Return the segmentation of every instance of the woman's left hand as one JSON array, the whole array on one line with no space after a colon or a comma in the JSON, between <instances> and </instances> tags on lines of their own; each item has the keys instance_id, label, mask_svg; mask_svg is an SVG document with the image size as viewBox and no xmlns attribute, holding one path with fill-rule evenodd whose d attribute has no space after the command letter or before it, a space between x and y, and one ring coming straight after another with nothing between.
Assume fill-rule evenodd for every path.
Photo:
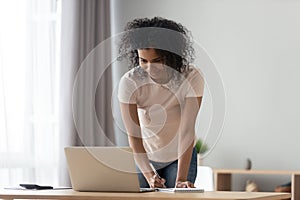
<instances>
[{"instance_id":1,"label":"woman's left hand","mask_svg":"<svg viewBox=\"0 0 300 200\"><path fill-rule=\"evenodd\" d=\"M177 181L176 184L176 186L174 187L179 188L195 188L194 184L189 181Z\"/></svg>"}]
</instances>

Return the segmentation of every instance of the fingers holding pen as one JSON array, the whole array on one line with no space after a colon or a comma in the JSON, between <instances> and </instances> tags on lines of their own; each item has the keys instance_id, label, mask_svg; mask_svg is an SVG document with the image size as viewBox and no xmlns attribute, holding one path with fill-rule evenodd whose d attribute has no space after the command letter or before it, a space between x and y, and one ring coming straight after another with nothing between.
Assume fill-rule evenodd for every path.
<instances>
[{"instance_id":1,"label":"fingers holding pen","mask_svg":"<svg viewBox=\"0 0 300 200\"><path fill-rule=\"evenodd\" d=\"M164 178L160 178L159 176L155 174L155 175L152 176L149 181L149 184L151 188L166 188L165 184L166 180Z\"/></svg>"},{"instance_id":2,"label":"fingers holding pen","mask_svg":"<svg viewBox=\"0 0 300 200\"><path fill-rule=\"evenodd\" d=\"M166 180L160 177L160 176L156 170L152 163L149 163L150 166L154 174L150 179L150 187L155 188L155 187L160 188L166 188L165 184Z\"/></svg>"}]
</instances>

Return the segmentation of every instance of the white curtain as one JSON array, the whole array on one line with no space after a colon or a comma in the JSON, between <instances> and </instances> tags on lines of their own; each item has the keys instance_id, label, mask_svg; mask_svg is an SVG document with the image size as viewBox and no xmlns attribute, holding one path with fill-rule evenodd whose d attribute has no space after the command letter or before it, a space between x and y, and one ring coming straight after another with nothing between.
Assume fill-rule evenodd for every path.
<instances>
[{"instance_id":1,"label":"white curtain","mask_svg":"<svg viewBox=\"0 0 300 200\"><path fill-rule=\"evenodd\" d=\"M58 112L59 59L59 47L60 1L52 0L12 0L10 1L0 1L0 186L14 186L20 183L32 183L52 185L58 185Z\"/></svg>"}]
</instances>

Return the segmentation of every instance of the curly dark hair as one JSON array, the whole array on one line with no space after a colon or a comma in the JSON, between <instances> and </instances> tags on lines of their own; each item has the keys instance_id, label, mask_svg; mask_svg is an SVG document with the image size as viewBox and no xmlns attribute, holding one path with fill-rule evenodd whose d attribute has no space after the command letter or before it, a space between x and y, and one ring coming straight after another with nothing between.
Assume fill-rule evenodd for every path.
<instances>
[{"instance_id":1,"label":"curly dark hair","mask_svg":"<svg viewBox=\"0 0 300 200\"><path fill-rule=\"evenodd\" d=\"M129 62L129 69L133 68L139 65L138 49L154 48L158 55L164 59L166 65L171 67L179 72L183 72L187 70L189 65L194 59L194 50L192 46L192 37L190 32L182 25L171 20L159 17L150 18L139 18L127 23L119 45L119 55L118 60L122 60L123 58L127 58Z\"/></svg>"}]
</instances>

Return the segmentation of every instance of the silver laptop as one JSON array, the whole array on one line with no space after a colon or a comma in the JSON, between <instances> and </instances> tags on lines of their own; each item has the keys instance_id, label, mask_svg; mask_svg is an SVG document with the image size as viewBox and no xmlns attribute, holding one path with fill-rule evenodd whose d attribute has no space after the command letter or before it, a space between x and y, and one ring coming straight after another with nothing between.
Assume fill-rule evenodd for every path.
<instances>
[{"instance_id":1,"label":"silver laptop","mask_svg":"<svg viewBox=\"0 0 300 200\"><path fill-rule=\"evenodd\" d=\"M154 189L146 188L140 188L135 164L132 151L129 147L65 147L65 151L72 187L75 191L93 191L116 192L139 192L154 191Z\"/></svg>"}]
</instances>

